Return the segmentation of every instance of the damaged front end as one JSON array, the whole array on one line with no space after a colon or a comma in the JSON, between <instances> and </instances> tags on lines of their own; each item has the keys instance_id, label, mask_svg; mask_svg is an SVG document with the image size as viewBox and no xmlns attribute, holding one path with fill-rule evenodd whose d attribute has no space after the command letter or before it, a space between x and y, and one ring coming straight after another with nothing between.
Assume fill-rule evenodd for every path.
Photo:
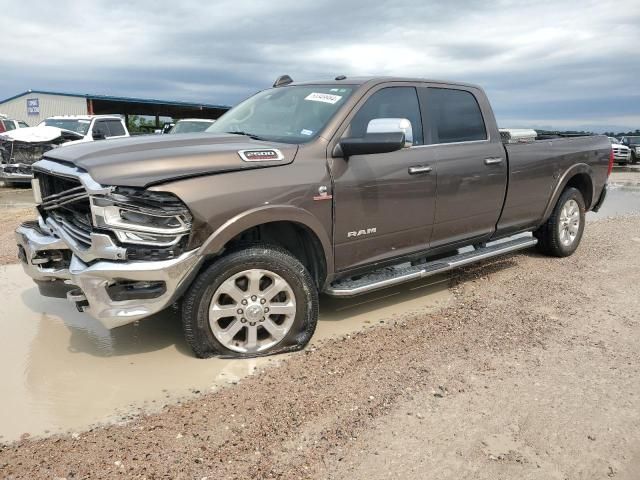
<instances>
[{"instance_id":1,"label":"damaged front end","mask_svg":"<svg viewBox=\"0 0 640 480\"><path fill-rule=\"evenodd\" d=\"M189 283L203 258L197 254L197 249L187 249L192 226L192 216L188 208L173 194L134 188L104 186L96 182L87 172L72 166L44 159L35 164L33 188L39 216L37 221L23 223L16 231L19 258L25 271L36 283L42 295L69 299L81 311L87 312L109 329L131 323L160 311L175 302Z\"/></svg>"},{"instance_id":2,"label":"damaged front end","mask_svg":"<svg viewBox=\"0 0 640 480\"><path fill-rule=\"evenodd\" d=\"M76 141L84 137L74 132L54 128L52 132L48 126L46 131L34 133L24 131L37 129L44 130L42 126L11 131L0 135L0 179L8 184L21 183L30 183L32 176L32 165L43 157L45 153L59 146L72 141Z\"/></svg>"}]
</instances>

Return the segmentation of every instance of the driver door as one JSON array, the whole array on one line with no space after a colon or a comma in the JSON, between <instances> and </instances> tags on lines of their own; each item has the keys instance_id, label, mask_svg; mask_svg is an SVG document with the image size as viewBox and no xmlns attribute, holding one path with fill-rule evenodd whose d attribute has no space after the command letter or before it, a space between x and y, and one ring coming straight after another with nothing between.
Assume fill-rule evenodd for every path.
<instances>
[{"instance_id":1,"label":"driver door","mask_svg":"<svg viewBox=\"0 0 640 480\"><path fill-rule=\"evenodd\" d=\"M432 229L435 209L436 178L435 163L429 148L421 148L424 142L422 121L416 88L405 84L401 86L383 86L369 93L348 121L348 125L342 133L340 138L355 138L364 137L366 133L382 133L381 126L410 122L410 133L404 138L411 141L406 147L394 152L362 155L353 155L348 158L333 158L331 163L334 182L333 196L335 208L334 221L335 266L337 271L356 269L367 264L380 262L428 248Z\"/></svg>"}]
</instances>

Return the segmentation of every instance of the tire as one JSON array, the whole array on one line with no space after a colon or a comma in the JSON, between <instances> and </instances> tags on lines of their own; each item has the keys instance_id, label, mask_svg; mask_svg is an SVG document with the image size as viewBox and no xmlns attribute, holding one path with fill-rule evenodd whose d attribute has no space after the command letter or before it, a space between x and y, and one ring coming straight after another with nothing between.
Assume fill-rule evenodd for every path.
<instances>
[{"instance_id":1,"label":"tire","mask_svg":"<svg viewBox=\"0 0 640 480\"><path fill-rule=\"evenodd\" d=\"M567 188L561 195L549 218L539 229L534 232L534 236L538 239L537 249L548 256L564 257L572 255L579 245L583 234L585 222L585 203L581 192L575 188Z\"/></svg>"},{"instance_id":2,"label":"tire","mask_svg":"<svg viewBox=\"0 0 640 480\"><path fill-rule=\"evenodd\" d=\"M631 159L630 163L633 164L637 164L639 161L637 154L634 152L633 151L631 155Z\"/></svg>"},{"instance_id":3,"label":"tire","mask_svg":"<svg viewBox=\"0 0 640 480\"><path fill-rule=\"evenodd\" d=\"M300 261L283 248L267 245L254 245L229 253L207 267L199 274L185 294L182 304L182 317L184 333L188 343L197 357L206 358L216 355L228 357L253 357L298 350L304 348L314 333L318 318L318 290L308 271Z\"/></svg>"}]
</instances>

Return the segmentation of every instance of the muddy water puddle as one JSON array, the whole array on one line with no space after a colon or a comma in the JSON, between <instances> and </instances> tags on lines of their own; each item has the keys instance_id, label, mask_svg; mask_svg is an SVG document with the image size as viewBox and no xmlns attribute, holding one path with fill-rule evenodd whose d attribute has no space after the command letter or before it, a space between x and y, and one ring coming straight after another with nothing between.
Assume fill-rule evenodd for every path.
<instances>
[{"instance_id":1,"label":"muddy water puddle","mask_svg":"<svg viewBox=\"0 0 640 480\"><path fill-rule=\"evenodd\" d=\"M169 403L234 382L258 369L278 361L278 357L246 360L212 359L200 360L193 357L183 338L179 321L175 314L168 313L110 331L87 315L76 311L66 300L44 298L18 265L0 266L0 281L3 286L3 294L0 300L0 358L2 386L0 390L0 443L15 440L26 434L37 436L85 429L96 423L117 422L139 411L154 411ZM438 309L450 300L447 277L435 277L418 282L352 299L322 298L320 322L312 344L331 337L350 333L390 320L400 314L413 311Z\"/></svg>"},{"instance_id":2,"label":"muddy water puddle","mask_svg":"<svg viewBox=\"0 0 640 480\"><path fill-rule=\"evenodd\" d=\"M599 212L589 212L587 215L587 221L597 220L602 218L619 216L629 214L636 214L640 213L640 186L632 185L628 185L617 183L610 183L607 196Z\"/></svg>"}]
</instances>

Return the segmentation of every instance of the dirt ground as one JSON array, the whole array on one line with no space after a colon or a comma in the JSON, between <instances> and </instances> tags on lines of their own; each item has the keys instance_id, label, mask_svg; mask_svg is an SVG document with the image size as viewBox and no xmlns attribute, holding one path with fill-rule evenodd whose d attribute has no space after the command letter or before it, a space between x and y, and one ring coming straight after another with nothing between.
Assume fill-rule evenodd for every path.
<instances>
[{"instance_id":1,"label":"dirt ground","mask_svg":"<svg viewBox=\"0 0 640 480\"><path fill-rule=\"evenodd\" d=\"M13 208L5 208L0 211L0 265L14 263L18 263L17 254L17 249L14 234L15 229L23 222L27 220L31 220L36 218L36 213L33 208L25 207L15 207Z\"/></svg>"},{"instance_id":2,"label":"dirt ground","mask_svg":"<svg viewBox=\"0 0 640 480\"><path fill-rule=\"evenodd\" d=\"M398 316L390 326L373 327L296 354L232 386L165 408L162 413L143 416L125 424L39 440L28 440L0 447L0 478L324 478L561 479L640 478L640 216L590 222L580 250L568 259L545 258L532 251L454 273L450 287L456 298L449 306L435 313Z\"/></svg>"}]
</instances>

